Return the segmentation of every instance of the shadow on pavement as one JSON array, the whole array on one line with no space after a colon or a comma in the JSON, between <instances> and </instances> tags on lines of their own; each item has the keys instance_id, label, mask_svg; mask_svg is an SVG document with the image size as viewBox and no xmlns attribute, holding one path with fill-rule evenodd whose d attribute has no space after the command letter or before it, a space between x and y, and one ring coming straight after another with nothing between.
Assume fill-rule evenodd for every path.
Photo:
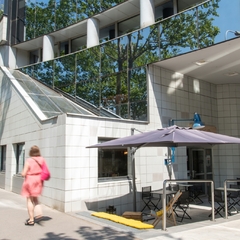
<instances>
[{"instance_id":1,"label":"shadow on pavement","mask_svg":"<svg viewBox=\"0 0 240 240\"><path fill-rule=\"evenodd\" d=\"M105 239L112 240L138 240L138 238L134 237L134 234L130 232L120 232L113 229L109 227L104 227L100 230L93 230L93 228L84 226L85 227L81 227L75 232L80 235L78 239L70 237L69 237L64 233L58 233L51 232L45 233L46 237L40 239L43 240L47 240L51 239L52 240L58 239L67 240L77 240L81 239L88 240L107 240Z\"/></svg>"},{"instance_id":2,"label":"shadow on pavement","mask_svg":"<svg viewBox=\"0 0 240 240\"><path fill-rule=\"evenodd\" d=\"M92 228L82 226L84 227L80 227L78 231L77 231L83 239L89 240L102 239L107 240L105 239L112 240L128 240L137 239L132 232L121 232L117 231L112 228L108 227L104 227L100 230L93 230Z\"/></svg>"},{"instance_id":3,"label":"shadow on pavement","mask_svg":"<svg viewBox=\"0 0 240 240\"><path fill-rule=\"evenodd\" d=\"M39 224L38 225L42 226L43 222L51 220L53 218L51 218L47 216L42 216L41 218L35 219L35 224Z\"/></svg>"}]
</instances>

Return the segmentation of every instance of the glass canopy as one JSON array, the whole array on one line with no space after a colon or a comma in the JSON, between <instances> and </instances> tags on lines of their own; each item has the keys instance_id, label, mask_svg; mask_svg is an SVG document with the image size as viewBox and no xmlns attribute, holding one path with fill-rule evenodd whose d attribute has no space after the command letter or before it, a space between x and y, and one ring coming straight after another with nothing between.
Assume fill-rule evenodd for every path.
<instances>
[{"instance_id":1,"label":"glass canopy","mask_svg":"<svg viewBox=\"0 0 240 240\"><path fill-rule=\"evenodd\" d=\"M74 114L91 115L95 115L88 111L77 104L69 100L61 94L48 87L41 83L29 77L28 75L24 74L17 70L9 70L12 75L17 81L20 85L14 85L19 89L17 89L19 93L23 93L22 89L30 96L32 100L39 108L46 117L47 118L54 117L63 113ZM3 72L5 72L3 68ZM24 93L22 96L24 97Z\"/></svg>"}]
</instances>

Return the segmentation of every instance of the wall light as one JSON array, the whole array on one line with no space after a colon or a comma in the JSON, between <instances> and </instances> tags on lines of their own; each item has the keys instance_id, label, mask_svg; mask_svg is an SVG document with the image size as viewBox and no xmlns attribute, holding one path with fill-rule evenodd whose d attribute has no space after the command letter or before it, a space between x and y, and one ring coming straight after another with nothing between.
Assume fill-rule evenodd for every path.
<instances>
[{"instance_id":1,"label":"wall light","mask_svg":"<svg viewBox=\"0 0 240 240\"><path fill-rule=\"evenodd\" d=\"M169 126L175 125L174 124L174 122L179 121L193 121L194 123L192 127L192 128L196 129L200 129L205 127L204 123L202 122L199 114L198 113L194 113L194 115L193 119L170 119L169 122Z\"/></svg>"},{"instance_id":2,"label":"wall light","mask_svg":"<svg viewBox=\"0 0 240 240\"><path fill-rule=\"evenodd\" d=\"M227 40L227 36L228 32L234 33L235 36L238 37L240 36L240 31L227 30L225 36L225 40Z\"/></svg>"}]
</instances>

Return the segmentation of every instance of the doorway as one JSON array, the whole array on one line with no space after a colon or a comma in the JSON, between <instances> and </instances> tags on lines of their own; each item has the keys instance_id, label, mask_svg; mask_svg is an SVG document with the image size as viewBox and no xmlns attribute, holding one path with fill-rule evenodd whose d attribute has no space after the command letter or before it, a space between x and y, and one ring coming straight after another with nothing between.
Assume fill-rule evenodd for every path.
<instances>
[{"instance_id":1,"label":"doorway","mask_svg":"<svg viewBox=\"0 0 240 240\"><path fill-rule=\"evenodd\" d=\"M197 180L206 179L211 180L213 179L212 166L212 150L210 149L201 149L191 148L187 148L187 154L188 158L187 165L188 175L189 179L199 179ZM207 194L207 183L202 183L202 189L205 194Z\"/></svg>"}]
</instances>

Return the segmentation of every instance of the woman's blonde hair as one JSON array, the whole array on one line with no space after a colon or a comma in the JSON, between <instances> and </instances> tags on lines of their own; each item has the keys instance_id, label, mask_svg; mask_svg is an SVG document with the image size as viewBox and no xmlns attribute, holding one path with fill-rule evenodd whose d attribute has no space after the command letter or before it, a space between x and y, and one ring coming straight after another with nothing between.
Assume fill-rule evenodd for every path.
<instances>
[{"instance_id":1,"label":"woman's blonde hair","mask_svg":"<svg viewBox=\"0 0 240 240\"><path fill-rule=\"evenodd\" d=\"M40 150L38 146L34 145L35 146L32 146L29 152L29 156L32 156L30 157L35 156L41 156Z\"/></svg>"}]
</instances>

